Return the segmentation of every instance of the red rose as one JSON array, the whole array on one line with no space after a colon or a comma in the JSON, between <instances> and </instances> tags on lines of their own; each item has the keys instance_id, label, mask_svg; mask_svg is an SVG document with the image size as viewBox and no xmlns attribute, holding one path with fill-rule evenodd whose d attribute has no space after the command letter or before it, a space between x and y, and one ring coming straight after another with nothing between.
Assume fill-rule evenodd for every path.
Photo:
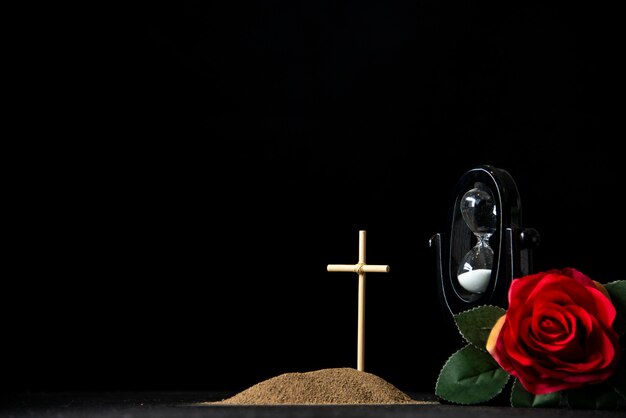
<instances>
[{"instance_id":1,"label":"red rose","mask_svg":"<svg viewBox=\"0 0 626 418\"><path fill-rule=\"evenodd\" d=\"M561 270L552 270L513 280L509 292L509 306L505 315L499 319L491 331L487 344L487 350L505 371L517 378L527 391L537 395L573 388L604 381L614 373L619 359L618 334L613 330L612 325L617 313L603 286L575 269L566 268Z\"/></svg>"}]
</instances>

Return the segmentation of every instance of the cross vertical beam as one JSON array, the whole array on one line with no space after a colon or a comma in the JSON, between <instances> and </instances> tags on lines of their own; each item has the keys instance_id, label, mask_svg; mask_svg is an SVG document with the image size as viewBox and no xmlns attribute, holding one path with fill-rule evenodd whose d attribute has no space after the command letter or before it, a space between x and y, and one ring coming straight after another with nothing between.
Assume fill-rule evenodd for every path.
<instances>
[{"instance_id":1,"label":"cross vertical beam","mask_svg":"<svg viewBox=\"0 0 626 418\"><path fill-rule=\"evenodd\" d=\"M365 334L365 290L366 284L365 282L366 274L361 268L358 272L358 308L357 343L357 370L362 371L364 370L364 352L365 348L364 344ZM358 265L363 266L366 264L366 231L362 230L359 233L359 254Z\"/></svg>"}]
</instances>

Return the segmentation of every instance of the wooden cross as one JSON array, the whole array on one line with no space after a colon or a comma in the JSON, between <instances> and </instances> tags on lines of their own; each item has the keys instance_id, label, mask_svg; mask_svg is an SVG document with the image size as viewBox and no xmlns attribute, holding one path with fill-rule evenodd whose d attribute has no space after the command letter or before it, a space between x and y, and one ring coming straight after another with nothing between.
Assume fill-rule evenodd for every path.
<instances>
[{"instance_id":1,"label":"wooden cross","mask_svg":"<svg viewBox=\"0 0 626 418\"><path fill-rule=\"evenodd\" d=\"M365 318L365 280L367 272L379 272L384 273L389 272L389 265L366 265L366 230L359 230L359 259L357 264L352 265L330 264L326 267L328 272L352 272L357 273L359 278L358 297L358 321L357 344L357 370L364 371L364 336L365 326L364 322Z\"/></svg>"}]
</instances>

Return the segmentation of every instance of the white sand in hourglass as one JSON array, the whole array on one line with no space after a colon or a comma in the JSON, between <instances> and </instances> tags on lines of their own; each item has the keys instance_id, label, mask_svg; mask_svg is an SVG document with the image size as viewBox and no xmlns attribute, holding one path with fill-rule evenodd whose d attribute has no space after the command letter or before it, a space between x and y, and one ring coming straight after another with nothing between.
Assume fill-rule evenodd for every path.
<instances>
[{"instance_id":1,"label":"white sand in hourglass","mask_svg":"<svg viewBox=\"0 0 626 418\"><path fill-rule=\"evenodd\" d=\"M458 275L458 280L460 285L465 289L470 292L477 293L484 293L489 283L491 275L491 269L485 269L479 268L462 273Z\"/></svg>"}]
</instances>

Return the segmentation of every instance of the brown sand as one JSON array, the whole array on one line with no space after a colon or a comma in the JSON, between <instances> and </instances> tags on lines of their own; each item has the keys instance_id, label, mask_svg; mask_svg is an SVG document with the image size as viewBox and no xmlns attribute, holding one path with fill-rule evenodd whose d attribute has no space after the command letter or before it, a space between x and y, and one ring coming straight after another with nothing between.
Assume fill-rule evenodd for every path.
<instances>
[{"instance_id":1,"label":"brown sand","mask_svg":"<svg viewBox=\"0 0 626 418\"><path fill-rule=\"evenodd\" d=\"M351 368L330 368L303 373L286 373L261 382L231 397L211 404L242 405L305 404L399 404L432 403L414 400L408 395L378 376Z\"/></svg>"}]
</instances>

